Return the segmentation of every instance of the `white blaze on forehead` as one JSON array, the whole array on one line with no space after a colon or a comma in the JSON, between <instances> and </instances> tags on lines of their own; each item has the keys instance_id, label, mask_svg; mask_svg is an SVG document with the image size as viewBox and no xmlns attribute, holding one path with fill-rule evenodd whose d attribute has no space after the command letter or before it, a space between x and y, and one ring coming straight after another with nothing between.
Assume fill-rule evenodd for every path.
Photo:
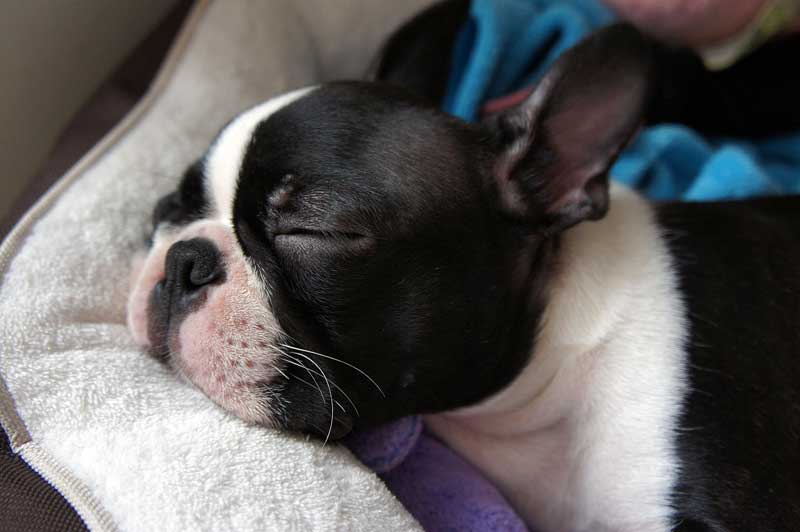
<instances>
[{"instance_id":1,"label":"white blaze on forehead","mask_svg":"<svg viewBox=\"0 0 800 532\"><path fill-rule=\"evenodd\" d=\"M239 174L242 163L253 134L258 125L283 108L305 96L317 88L313 86L295 90L269 100L246 111L233 120L221 133L211 148L205 163L205 185L211 199L213 215L227 224L231 224L234 198Z\"/></svg>"}]
</instances>

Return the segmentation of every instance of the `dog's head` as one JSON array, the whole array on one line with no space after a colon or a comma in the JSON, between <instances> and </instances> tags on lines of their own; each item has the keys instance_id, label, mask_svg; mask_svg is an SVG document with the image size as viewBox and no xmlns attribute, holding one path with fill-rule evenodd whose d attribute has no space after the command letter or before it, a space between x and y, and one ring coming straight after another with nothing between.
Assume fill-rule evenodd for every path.
<instances>
[{"instance_id":1,"label":"dog's head","mask_svg":"<svg viewBox=\"0 0 800 532\"><path fill-rule=\"evenodd\" d=\"M355 424L372 424L411 413L440 411L476 403L509 383L530 357L555 260L559 233L580 221L602 217L608 207L607 172L617 153L636 130L648 92L648 52L640 36L629 28L615 27L589 38L559 61L525 102L482 125L465 124L391 86L371 83L337 83L290 92L243 113L224 128L203 158L186 172L178 190L162 199L155 208L152 245L137 274L129 306L129 323L135 337L224 408L247 421L334 437L345 435Z\"/></svg>"}]
</instances>

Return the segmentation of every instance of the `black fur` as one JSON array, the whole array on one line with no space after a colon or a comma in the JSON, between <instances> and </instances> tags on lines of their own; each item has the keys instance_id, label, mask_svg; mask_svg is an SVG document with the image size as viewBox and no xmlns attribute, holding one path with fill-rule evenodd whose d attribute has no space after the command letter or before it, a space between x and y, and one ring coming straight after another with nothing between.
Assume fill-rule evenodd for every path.
<instances>
[{"instance_id":1,"label":"black fur","mask_svg":"<svg viewBox=\"0 0 800 532\"><path fill-rule=\"evenodd\" d=\"M658 212L676 261L690 321L689 362L690 391L677 436L682 475L674 499L679 518L706 526L698 530L736 530L758 532L800 530L800 236L800 197L786 197L721 203L672 203L659 206Z\"/></svg>"},{"instance_id":2,"label":"black fur","mask_svg":"<svg viewBox=\"0 0 800 532\"><path fill-rule=\"evenodd\" d=\"M152 231L150 235L150 240L160 224L181 226L203 217L208 208L209 199L205 191L203 173L203 163L201 159L189 166L182 177L177 190L162 197L157 203L152 214Z\"/></svg>"},{"instance_id":3,"label":"black fur","mask_svg":"<svg viewBox=\"0 0 800 532\"><path fill-rule=\"evenodd\" d=\"M459 32L468 20L471 0L448 0L433 5L413 18L394 33L384 46L371 67L368 78L401 86L433 103L442 104L447 89L455 42Z\"/></svg>"},{"instance_id":4,"label":"black fur","mask_svg":"<svg viewBox=\"0 0 800 532\"><path fill-rule=\"evenodd\" d=\"M526 359L542 300L520 301L521 294L536 294L544 284L545 272L533 276L515 274L522 260L533 260L525 248L548 248L488 207L489 198L482 193L492 155L482 138L484 131L454 119L391 86L343 83L326 86L273 115L256 129L242 167L234 211L235 226L243 251L264 269L273 295L274 310L283 327L300 347L341 356L373 377L386 394L386 399L359 373L323 359L316 359L361 407L355 426L380 422L410 413L439 411L469 404L498 390L512 379ZM269 199L291 174L292 196L277 207ZM284 392L293 401L300 395L308 396L308 388L291 380ZM320 410L320 421L327 420L330 411Z\"/></svg>"}]
</instances>

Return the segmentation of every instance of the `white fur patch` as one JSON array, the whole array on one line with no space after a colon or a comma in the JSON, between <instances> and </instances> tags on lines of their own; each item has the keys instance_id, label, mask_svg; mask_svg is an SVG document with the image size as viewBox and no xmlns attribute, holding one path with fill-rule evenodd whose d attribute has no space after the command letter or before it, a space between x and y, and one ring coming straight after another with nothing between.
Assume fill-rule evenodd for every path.
<instances>
[{"instance_id":1,"label":"white fur patch","mask_svg":"<svg viewBox=\"0 0 800 532\"><path fill-rule=\"evenodd\" d=\"M213 204L213 216L228 224L232 224L232 210L239 174L246 151L256 127L281 109L305 96L317 87L305 87L278 96L245 111L224 128L210 149L205 164L204 172L206 180L206 187Z\"/></svg>"},{"instance_id":2,"label":"white fur patch","mask_svg":"<svg viewBox=\"0 0 800 532\"><path fill-rule=\"evenodd\" d=\"M621 186L613 185L609 216L598 222L581 224L564 234L561 256L562 268L552 287L551 298L531 362L509 387L478 406L426 418L435 433L487 474L501 489L530 525L543 532L666 532L672 529L670 496L678 475L678 462L674 445L675 433L687 385L685 353L687 322L672 260L646 201Z\"/></svg>"},{"instance_id":3,"label":"white fur patch","mask_svg":"<svg viewBox=\"0 0 800 532\"><path fill-rule=\"evenodd\" d=\"M165 277L165 258L172 245L180 241L200 237L210 239L219 250L225 263L226 279L222 284L209 287L204 305L189 314L175 331L171 331L168 341L172 362L181 374L219 405L245 421L271 425L275 408L281 408L276 399L266 393L264 385L270 382L282 370L274 346L281 331L271 311L265 286L258 274L243 255L235 239L232 228L232 212L240 169L255 128L276 112L311 92L316 87L307 87L284 94L254 107L235 118L220 134L210 149L204 165L205 187L211 202L207 218L182 227L160 226L156 232L153 245L146 257L136 259L128 305L128 324L134 338L140 345L147 346L152 342L148 335L148 305L154 286Z\"/></svg>"}]
</instances>

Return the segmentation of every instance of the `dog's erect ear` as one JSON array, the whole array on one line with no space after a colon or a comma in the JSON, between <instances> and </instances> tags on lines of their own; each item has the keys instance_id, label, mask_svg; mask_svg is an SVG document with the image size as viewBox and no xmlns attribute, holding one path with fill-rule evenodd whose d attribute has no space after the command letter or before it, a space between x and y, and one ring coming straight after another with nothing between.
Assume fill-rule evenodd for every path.
<instances>
[{"instance_id":1,"label":"dog's erect ear","mask_svg":"<svg viewBox=\"0 0 800 532\"><path fill-rule=\"evenodd\" d=\"M453 51L459 32L468 19L471 0L446 0L437 3L418 14L392 34L370 66L366 76L369 80L385 82L400 86L433 103L441 104L445 95L451 66Z\"/></svg>"},{"instance_id":2,"label":"dog's erect ear","mask_svg":"<svg viewBox=\"0 0 800 532\"><path fill-rule=\"evenodd\" d=\"M652 67L650 46L645 38L630 25L618 24L600 30L565 53L553 66L526 100L517 106L487 120L485 124L496 141L497 151L493 172L501 208L508 215L522 222L534 225L546 234L556 233L584 220L600 219L608 209L608 170L640 125L650 92Z\"/></svg>"}]
</instances>

